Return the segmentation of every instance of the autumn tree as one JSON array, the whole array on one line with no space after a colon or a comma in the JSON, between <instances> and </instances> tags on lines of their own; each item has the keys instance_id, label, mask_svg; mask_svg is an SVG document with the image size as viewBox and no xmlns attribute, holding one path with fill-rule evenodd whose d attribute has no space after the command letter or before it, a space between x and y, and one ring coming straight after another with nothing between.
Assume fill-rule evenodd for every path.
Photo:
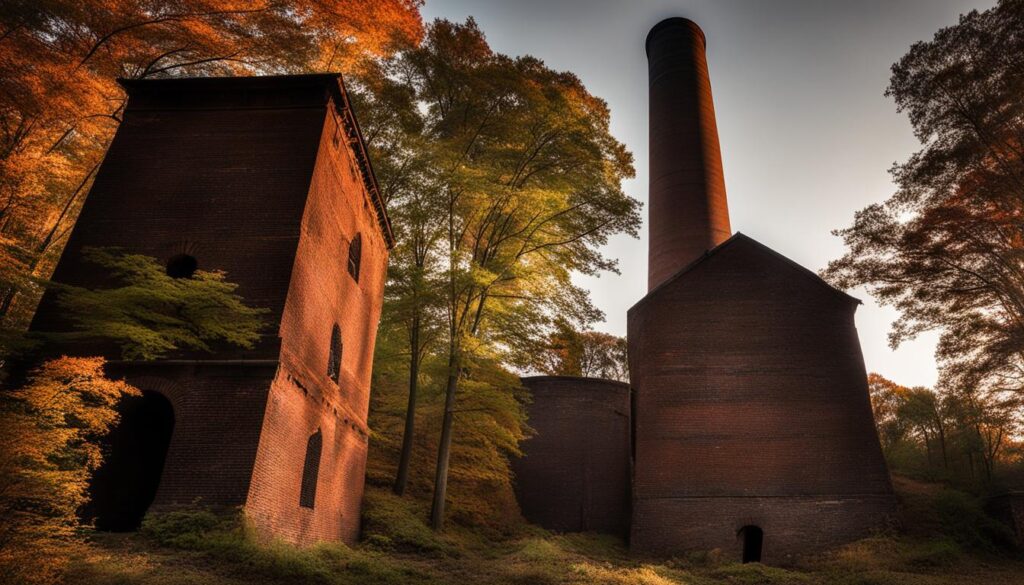
<instances>
[{"instance_id":1,"label":"autumn tree","mask_svg":"<svg viewBox=\"0 0 1024 585\"><path fill-rule=\"evenodd\" d=\"M875 420L883 450L890 467L903 473L922 474L931 479L946 479L966 487L988 487L999 480L997 470L1012 468L1011 453L1021 422L1019 403L1013 398L990 393L961 392L949 389L937 391L922 387L905 387L872 372L869 376L869 388Z\"/></svg>"},{"instance_id":2,"label":"autumn tree","mask_svg":"<svg viewBox=\"0 0 1024 585\"><path fill-rule=\"evenodd\" d=\"M126 97L114 79L207 75L293 73L336 70L352 73L365 60L389 55L398 44L416 43L422 32L418 0L352 0L257 2L230 0L177 0L155 3L56 0L48 2L15 0L0 3L0 247L0 315L10 324L25 323L33 310L36 293L27 295L29 302L17 304L19 291L39 292L32 284L32 277L48 277L120 118Z\"/></svg>"},{"instance_id":3,"label":"autumn tree","mask_svg":"<svg viewBox=\"0 0 1024 585\"><path fill-rule=\"evenodd\" d=\"M103 357L61 357L43 362L30 373L25 383L0 389L0 512L6 520L0 525L0 577L5 582L51 582L58 577L77 541L78 510L87 499L89 478L102 461L101 440L118 421L117 404L123 396L139 394L138 390L121 381L106 378ZM218 343L252 348L265 324L265 310L247 306L221 271L197 271L192 278L172 278L156 259L115 250L87 249L86 258L109 276L109 286L93 289L46 283L55 289L59 305L71 328L66 331L40 331L20 335L35 337L38 345L56 343L65 350L73 342L112 344L126 359L152 359L178 349L209 350ZM54 351L44 346L46 355Z\"/></svg>"},{"instance_id":4,"label":"autumn tree","mask_svg":"<svg viewBox=\"0 0 1024 585\"><path fill-rule=\"evenodd\" d=\"M406 116L420 116L419 129L408 143L425 159L425 165L405 158L422 171L404 177L415 188L396 190L389 203L393 213L413 218L411 230L420 247L397 251L393 277L423 269L422 281L439 300L442 335L438 342L445 362L444 403L434 481L432 525L439 529L443 522L456 416L476 409L475 400L496 368L529 364L550 333L555 315L584 324L601 317L586 293L569 279L573 271L590 275L616 266L598 251L612 233L635 233L639 223L638 203L623 194L619 181L633 174L631 155L609 134L607 104L588 93L575 75L553 71L533 57L513 58L494 53L472 19L461 25L439 19L429 27L423 45L402 53L390 66L393 78L408 89L408 101L416 106L404 110ZM384 173L384 184L395 179Z\"/></svg>"},{"instance_id":5,"label":"autumn tree","mask_svg":"<svg viewBox=\"0 0 1024 585\"><path fill-rule=\"evenodd\" d=\"M387 340L389 332L405 338L404 347L392 355L386 350L378 350L377 362L387 362L401 355L407 358L406 378L407 392L400 455L392 489L398 495L404 494L408 485L416 432L417 406L422 367L432 346L442 336L443 284L440 279L442 227L436 205L434 151L424 131L426 120L419 108L415 89L401 71L405 61L404 57L370 63L353 77L350 89L355 106L360 113L360 122L396 236L396 244L389 255L388 278L379 336ZM388 367L387 363L380 363L375 369Z\"/></svg>"},{"instance_id":6,"label":"autumn tree","mask_svg":"<svg viewBox=\"0 0 1024 585\"><path fill-rule=\"evenodd\" d=\"M7 393L0 402L0 513L5 518L0 527L0 580L6 583L44 583L54 581L60 574L76 541L75 532L78 527L77 509L87 500L89 479L102 460L99 441L118 420L116 405L124 395L137 395L139 391L123 382L105 378L102 358L63 358L46 363L34 371L24 387Z\"/></svg>"},{"instance_id":7,"label":"autumn tree","mask_svg":"<svg viewBox=\"0 0 1024 585\"><path fill-rule=\"evenodd\" d=\"M985 392L1020 393L1024 388L1024 74L1024 0L1001 0L993 9L962 15L958 24L940 30L931 41L916 43L894 67L887 93L908 116L923 147L908 160L891 169L898 191L884 203L872 205L857 213L852 226L837 232L849 248L845 256L831 263L822 275L844 289L865 286L880 303L893 306L901 313L889 337L894 346L927 330L942 331L936 355L941 365L942 385L976 397Z\"/></svg>"},{"instance_id":8,"label":"autumn tree","mask_svg":"<svg viewBox=\"0 0 1024 585\"><path fill-rule=\"evenodd\" d=\"M593 377L628 382L627 346L625 338L597 331L580 331L571 324L563 320L556 320L555 329L549 337L547 343L535 355L536 359L534 368L548 375L559 375Z\"/></svg>"}]
</instances>

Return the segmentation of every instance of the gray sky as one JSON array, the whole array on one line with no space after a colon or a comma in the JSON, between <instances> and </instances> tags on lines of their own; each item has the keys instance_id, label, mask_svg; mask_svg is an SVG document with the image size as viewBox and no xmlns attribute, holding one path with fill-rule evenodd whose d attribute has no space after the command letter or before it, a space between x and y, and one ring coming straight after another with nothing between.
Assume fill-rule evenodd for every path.
<instances>
[{"instance_id":1,"label":"gray sky","mask_svg":"<svg viewBox=\"0 0 1024 585\"><path fill-rule=\"evenodd\" d=\"M635 154L637 177L624 185L627 193L646 204L647 198L647 77L643 41L650 27L668 16L685 16L697 22L707 34L707 52L723 156L732 226L816 272L844 252L841 241L829 231L849 225L856 210L887 198L894 189L887 171L895 161L903 161L918 147L907 120L883 94L891 66L915 41L930 39L938 28L956 23L959 13L994 6L995 0L776 0L425 0L424 19L440 17L461 21L472 14L496 51L512 55L532 54L556 69L576 72L592 93L608 101L612 115L612 133ZM892 352L886 341L894 310L878 307L864 290L851 291L865 303L858 311L857 324L868 368L905 385L933 385L936 375L933 354L937 335L927 335ZM607 246L606 254L619 259L622 274L580 279L608 319L597 328L624 336L627 309L646 293L647 226L637 239L618 237Z\"/></svg>"}]
</instances>

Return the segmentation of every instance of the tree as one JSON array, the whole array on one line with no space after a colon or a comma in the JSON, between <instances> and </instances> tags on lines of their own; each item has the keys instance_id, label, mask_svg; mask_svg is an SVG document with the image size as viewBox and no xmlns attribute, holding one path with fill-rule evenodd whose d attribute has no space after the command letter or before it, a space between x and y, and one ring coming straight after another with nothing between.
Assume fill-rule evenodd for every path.
<instances>
[{"instance_id":1,"label":"tree","mask_svg":"<svg viewBox=\"0 0 1024 585\"><path fill-rule=\"evenodd\" d=\"M868 378L870 398L875 422L882 448L888 459L896 446L906 438L909 431L907 423L900 415L900 410L903 399L908 389L893 382L876 373L871 373Z\"/></svg>"},{"instance_id":2,"label":"tree","mask_svg":"<svg viewBox=\"0 0 1024 585\"><path fill-rule=\"evenodd\" d=\"M425 120L418 108L415 89L401 73L402 58L378 61L363 69L353 79L350 90L358 110L364 137L373 160L382 195L388 207L397 242L390 255L381 330L399 329L407 338L404 354L408 356L406 408L401 450L392 490L399 495L404 494L408 484L416 432L416 411L422 367L428 351L443 333L440 324L443 308L442 282L438 279L442 232L432 193L432 150L424 132Z\"/></svg>"},{"instance_id":3,"label":"tree","mask_svg":"<svg viewBox=\"0 0 1024 585\"><path fill-rule=\"evenodd\" d=\"M0 513L6 518L0 527L0 576L6 582L51 582L59 576L77 540L78 510L86 500L89 478L102 461L101 440L118 421L116 406L122 397L140 392L124 382L105 378L103 357L62 357L44 362L30 372L26 384L0 391ZM41 342L97 341L114 343L127 359L152 359L177 349L209 350L214 343L250 347L259 339L266 310L246 306L222 272L197 271L192 278L172 279L154 258L105 249L86 250L86 257L108 273L113 287L92 289L46 283L57 288L58 303L74 330L63 332L42 332Z\"/></svg>"},{"instance_id":4,"label":"tree","mask_svg":"<svg viewBox=\"0 0 1024 585\"><path fill-rule=\"evenodd\" d=\"M945 479L969 488L991 488L998 480L997 469L1009 470L1013 456L1014 439L1020 428L1020 402L1015 396L1001 396L991 393L958 391L947 389L938 392L924 387L907 388L873 373L868 376L872 405L883 451L891 468L902 473L919 474L931 479Z\"/></svg>"},{"instance_id":5,"label":"tree","mask_svg":"<svg viewBox=\"0 0 1024 585\"><path fill-rule=\"evenodd\" d=\"M933 465L933 443L937 443L943 468L948 469L949 463L946 438L946 418L942 406L942 399L931 390L923 387L915 387L907 390L902 397L902 402L898 408L897 416L906 421L909 426L917 431L926 448L928 466Z\"/></svg>"},{"instance_id":6,"label":"tree","mask_svg":"<svg viewBox=\"0 0 1024 585\"><path fill-rule=\"evenodd\" d=\"M899 110L907 113L923 149L891 170L899 190L885 203L872 205L857 213L853 225L836 233L844 239L849 252L829 265L822 275L841 288L864 286L883 304L893 305L901 312L889 337L894 346L928 329L942 332L937 354L941 367L942 385L963 392L1022 392L1024 385L1024 99L1024 0L1003 0L990 10L962 15L958 24L938 31L932 41L916 43L893 68L887 95L894 98Z\"/></svg>"},{"instance_id":7,"label":"tree","mask_svg":"<svg viewBox=\"0 0 1024 585\"><path fill-rule=\"evenodd\" d=\"M548 375L559 375L593 377L628 382L627 346L625 338L594 331L579 331L566 321L559 319L556 323L556 329L549 338L549 342L536 356L535 368Z\"/></svg>"},{"instance_id":8,"label":"tree","mask_svg":"<svg viewBox=\"0 0 1024 585\"><path fill-rule=\"evenodd\" d=\"M618 181L632 174L631 162L623 147L607 134L607 106L588 95L575 77L550 71L534 58L510 59L491 53L473 22L461 27L442 22L435 22L426 41L437 54L421 53L413 61L428 83L419 90L436 122L432 128L446 148L442 194L447 236L446 296L448 327L448 376L431 516L435 530L443 526L452 432L460 383L483 358L522 362L544 335L551 315L558 312L588 323L598 316L584 293L569 278L573 269L588 274L615 266L596 251L611 233L637 229L636 203L623 194Z\"/></svg>"},{"instance_id":9,"label":"tree","mask_svg":"<svg viewBox=\"0 0 1024 585\"><path fill-rule=\"evenodd\" d=\"M102 460L99 441L119 420L115 406L123 396L139 394L138 390L121 381L109 380L104 376L102 358L64 358L47 362L34 371L24 387L6 393L0 403L0 512L5 520L0 526L0 578L5 582L47 583L56 579L66 564L78 525L77 510L86 501L89 479Z\"/></svg>"},{"instance_id":10,"label":"tree","mask_svg":"<svg viewBox=\"0 0 1024 585\"><path fill-rule=\"evenodd\" d=\"M115 250L94 248L83 251L84 259L100 267L118 286L90 289L57 283L47 284L57 291L57 306L74 328L70 332L32 332L51 342L106 341L118 345L125 359L156 359L175 349L211 350L211 343L225 343L249 349L259 340L268 309L248 307L235 292L237 285L226 281L224 272L197 270L191 278L172 278L155 258Z\"/></svg>"},{"instance_id":11,"label":"tree","mask_svg":"<svg viewBox=\"0 0 1024 585\"><path fill-rule=\"evenodd\" d=\"M291 0L255 3L236 0L175 0L156 3L58 0L45 2L14 0L0 4L0 247L0 316L10 325L25 324L33 311L35 294L19 306L16 302L19 292L37 292L31 285L33 277L47 278L80 208L125 105L125 95L114 79L121 77L137 79L153 77L285 73L333 70L353 71L365 60L389 55L398 44L416 43L422 33L418 0Z\"/></svg>"},{"instance_id":12,"label":"tree","mask_svg":"<svg viewBox=\"0 0 1024 585\"><path fill-rule=\"evenodd\" d=\"M416 244L395 251L391 278L419 285L403 287L407 307L435 308L406 314L411 339L426 315L442 320L439 341L445 362L444 405L434 482L432 525L442 528L456 416L462 417L494 373L504 366L527 366L547 339L556 315L584 324L600 318L585 292L570 281L572 272L591 274L616 267L597 250L612 233L635 233L639 224L638 203L623 194L619 181L633 174L631 155L608 132L609 115L606 104L588 93L576 76L551 70L533 57L512 58L494 53L472 19L461 25L439 19L429 26L422 46L401 53L388 67L392 79L406 88L400 119L418 118L411 136L384 142L393 147L382 183L401 187L392 190L388 204L395 215L412 220L409 232ZM511 413L493 412L492 421ZM426 290L437 296L427 304ZM409 353L415 357L419 350L412 344ZM417 377L410 375L410 391Z\"/></svg>"}]
</instances>

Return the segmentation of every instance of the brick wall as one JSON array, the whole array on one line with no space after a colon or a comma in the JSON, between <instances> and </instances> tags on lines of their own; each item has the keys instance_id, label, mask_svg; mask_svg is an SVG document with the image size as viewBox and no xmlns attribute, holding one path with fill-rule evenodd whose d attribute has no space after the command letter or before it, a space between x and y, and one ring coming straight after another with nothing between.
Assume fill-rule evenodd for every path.
<instances>
[{"instance_id":1,"label":"brick wall","mask_svg":"<svg viewBox=\"0 0 1024 585\"><path fill-rule=\"evenodd\" d=\"M245 503L264 414L268 388L274 376L275 366L269 365L243 367L200 363L184 364L154 362L150 363L114 364L108 368L108 374L125 379L142 390L160 393L169 400L174 410L174 428L154 506L158 508L170 508L198 504L219 507L237 507Z\"/></svg>"},{"instance_id":2,"label":"brick wall","mask_svg":"<svg viewBox=\"0 0 1024 585\"><path fill-rule=\"evenodd\" d=\"M283 310L300 233L299 227L313 171L325 114L323 89L294 96L280 96L280 107L246 108L243 99L254 100L261 92L249 89L246 99L236 91L198 91L184 95L166 88L134 92L53 277L58 282L90 286L101 285L107 276L94 266L81 262L83 247L119 247L164 261L184 252L197 258L199 268L223 270L249 304L270 308L275 321ZM45 295L32 328L49 331L63 327L51 295ZM232 355L248 358L277 358L278 349L274 327L267 330L268 343L256 351L229 350ZM203 93L215 102L235 98L235 107L183 107L183 99L197 100ZM190 357L210 357L198 351Z\"/></svg>"},{"instance_id":3,"label":"brick wall","mask_svg":"<svg viewBox=\"0 0 1024 585\"><path fill-rule=\"evenodd\" d=\"M516 496L525 518L548 529L563 531L600 531L624 536L628 533L630 506L630 391L626 383L590 378L542 376L523 378L523 384L531 391L532 401L527 407L528 423L537 434L521 444L524 455L512 461Z\"/></svg>"},{"instance_id":4,"label":"brick wall","mask_svg":"<svg viewBox=\"0 0 1024 585\"><path fill-rule=\"evenodd\" d=\"M371 204L333 108L327 108L320 141L319 154L309 190L290 287L281 322L281 369L272 389L247 508L257 523L277 535L299 542L341 539L351 542L357 537L367 449L370 379L375 337L381 311L388 250ZM307 439L319 428L324 434L324 448L319 471L320 479L314 510L299 507L299 491ZM337 384L329 378L327 367L332 326L339 324L342 338L341 373ZM362 238L362 259L358 283L347 271L348 245L358 232Z\"/></svg>"},{"instance_id":5,"label":"brick wall","mask_svg":"<svg viewBox=\"0 0 1024 585\"><path fill-rule=\"evenodd\" d=\"M638 550L670 554L689 549L719 548L737 556L736 531L748 523L764 529L766 560L858 538L871 526L881 523L892 504L891 487L872 419L865 372L854 322L855 300L827 286L814 275L740 234L680 275L664 283L628 312L628 332L631 381L635 396L635 442L634 515L630 543Z\"/></svg>"},{"instance_id":6,"label":"brick wall","mask_svg":"<svg viewBox=\"0 0 1024 585\"><path fill-rule=\"evenodd\" d=\"M651 499L637 499L634 505L631 549L655 555L674 556L685 550L720 550L726 558L738 561L741 557L743 543L739 531L746 526L759 526L764 532L761 561L770 564L791 564L798 556L861 538L880 526L880 521L893 513L893 500L888 494L858 496L777 496L763 497L739 495L735 496Z\"/></svg>"}]
</instances>

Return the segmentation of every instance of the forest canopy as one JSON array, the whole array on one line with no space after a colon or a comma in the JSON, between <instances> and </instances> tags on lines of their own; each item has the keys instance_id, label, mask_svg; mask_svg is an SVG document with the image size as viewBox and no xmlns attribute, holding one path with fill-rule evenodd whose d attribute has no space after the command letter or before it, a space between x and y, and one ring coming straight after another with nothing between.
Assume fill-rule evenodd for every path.
<instances>
[{"instance_id":1,"label":"forest canopy","mask_svg":"<svg viewBox=\"0 0 1024 585\"><path fill-rule=\"evenodd\" d=\"M1024 395L1024 98L1024 0L1001 0L994 8L962 14L958 24L939 30L931 41L917 42L893 67L887 94L908 117L922 148L891 170L897 191L885 201L858 211L851 226L834 232L847 244L847 254L830 264L822 275L841 288L865 287L881 303L900 311L889 337L893 347L928 330L941 333L936 355L941 371L937 389L905 388L874 375L870 381L879 431L891 465L990 489L1010 475L1020 476L1021 399Z\"/></svg>"}]
</instances>

